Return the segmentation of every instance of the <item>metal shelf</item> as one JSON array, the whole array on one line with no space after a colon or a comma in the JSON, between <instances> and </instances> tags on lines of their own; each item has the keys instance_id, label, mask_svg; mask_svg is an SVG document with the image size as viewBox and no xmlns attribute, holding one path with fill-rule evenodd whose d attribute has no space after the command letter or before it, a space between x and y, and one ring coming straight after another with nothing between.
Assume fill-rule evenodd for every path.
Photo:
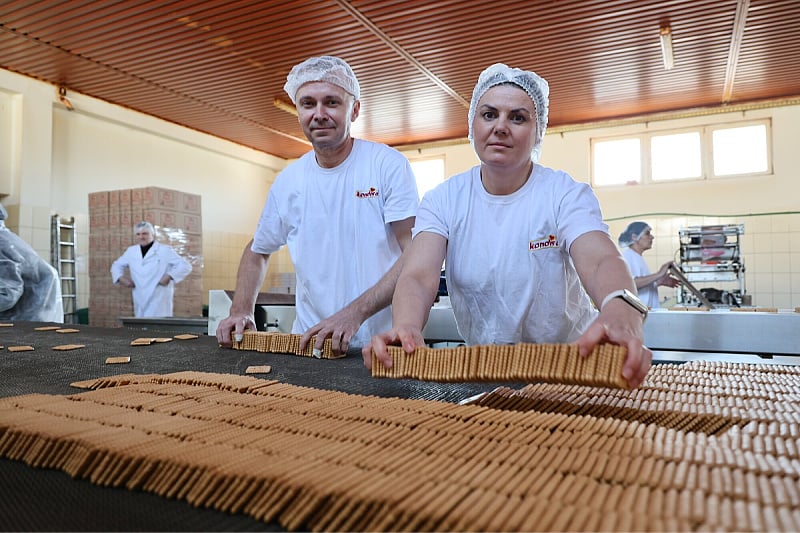
<instances>
[{"instance_id":1,"label":"metal shelf","mask_svg":"<svg viewBox=\"0 0 800 533\"><path fill-rule=\"evenodd\" d=\"M744 273L745 269L741 253L740 238L744 231L744 224L728 224L725 225L693 226L679 229L680 253L679 268L690 283L714 283L723 285L703 288L710 292L718 291L724 301L716 303L741 305L745 294ZM697 305L697 297L681 286L678 290L678 302L685 305Z\"/></svg>"}]
</instances>

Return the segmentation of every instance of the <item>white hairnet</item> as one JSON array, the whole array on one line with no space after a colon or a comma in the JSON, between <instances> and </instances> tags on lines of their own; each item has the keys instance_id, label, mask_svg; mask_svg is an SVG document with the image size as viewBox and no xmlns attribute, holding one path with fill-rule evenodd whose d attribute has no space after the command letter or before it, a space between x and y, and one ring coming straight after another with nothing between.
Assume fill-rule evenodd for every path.
<instances>
[{"instance_id":1,"label":"white hairnet","mask_svg":"<svg viewBox=\"0 0 800 533\"><path fill-rule=\"evenodd\" d=\"M348 63L338 57L330 56L319 56L310 58L293 67L287 77L284 89L294 104L297 92L303 84L318 81L327 82L339 86L359 100L360 96L360 88L357 78Z\"/></svg>"},{"instance_id":2,"label":"white hairnet","mask_svg":"<svg viewBox=\"0 0 800 533\"><path fill-rule=\"evenodd\" d=\"M501 63L496 63L483 71L480 75L474 89L468 115L469 133L469 140L473 143L473 123L478 102L487 90L494 86L510 82L520 87L528 94L535 106L537 118L537 130L535 143L532 149L531 158L535 163L541 155L541 145L548 121L549 99L549 86L546 80L531 71L525 71L517 68L513 68Z\"/></svg>"},{"instance_id":3,"label":"white hairnet","mask_svg":"<svg viewBox=\"0 0 800 533\"><path fill-rule=\"evenodd\" d=\"M644 232L651 228L647 223L640 221L636 221L629 224L627 228L621 233L618 239L619 245L622 248L630 246L634 243L637 242Z\"/></svg>"},{"instance_id":4,"label":"white hairnet","mask_svg":"<svg viewBox=\"0 0 800 533\"><path fill-rule=\"evenodd\" d=\"M0 205L0 221L5 221L3 220L7 219L7 212L3 205L1 203Z\"/></svg>"}]
</instances>

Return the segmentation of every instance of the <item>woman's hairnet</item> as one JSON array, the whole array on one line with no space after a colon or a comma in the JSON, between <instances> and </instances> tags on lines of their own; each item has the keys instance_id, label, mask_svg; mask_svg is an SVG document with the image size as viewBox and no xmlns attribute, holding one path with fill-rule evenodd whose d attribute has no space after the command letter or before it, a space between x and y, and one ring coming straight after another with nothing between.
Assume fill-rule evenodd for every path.
<instances>
[{"instance_id":1,"label":"woman's hairnet","mask_svg":"<svg viewBox=\"0 0 800 533\"><path fill-rule=\"evenodd\" d=\"M360 88L357 78L348 63L338 57L330 56L319 56L310 58L293 67L287 77L284 89L295 105L295 98L298 90L303 84L318 81L327 82L339 86L359 100L360 96Z\"/></svg>"},{"instance_id":2,"label":"woman's hairnet","mask_svg":"<svg viewBox=\"0 0 800 533\"><path fill-rule=\"evenodd\" d=\"M1 203L0 205L0 221L5 221L3 220L7 219L7 212L3 205Z\"/></svg>"},{"instance_id":3,"label":"woman's hairnet","mask_svg":"<svg viewBox=\"0 0 800 533\"><path fill-rule=\"evenodd\" d=\"M653 229L648 224L642 221L636 221L629 224L627 228L621 233L618 239L619 245L621 247L627 247L638 241L642 234L649 229Z\"/></svg>"},{"instance_id":4,"label":"woman's hairnet","mask_svg":"<svg viewBox=\"0 0 800 533\"><path fill-rule=\"evenodd\" d=\"M487 90L494 86L506 83L512 83L523 89L531 99L535 107L537 118L537 126L535 143L530 157L535 163L541 155L541 145L548 121L549 103L549 86L546 80L531 71L525 71L517 68L513 68L501 63L497 63L482 71L474 88L468 115L469 133L469 141L474 143L473 130L473 123L478 102Z\"/></svg>"}]
</instances>

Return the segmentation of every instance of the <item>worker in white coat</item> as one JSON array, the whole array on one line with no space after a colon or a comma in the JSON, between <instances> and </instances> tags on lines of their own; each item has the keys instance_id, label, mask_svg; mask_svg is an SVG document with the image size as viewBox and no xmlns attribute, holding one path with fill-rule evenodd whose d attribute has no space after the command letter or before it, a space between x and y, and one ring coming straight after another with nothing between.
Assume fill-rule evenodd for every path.
<instances>
[{"instance_id":1,"label":"worker in white coat","mask_svg":"<svg viewBox=\"0 0 800 533\"><path fill-rule=\"evenodd\" d=\"M60 279L55 268L42 259L32 247L5 226L7 215L5 208L0 204L0 321L19 320L63 323L63 305Z\"/></svg>"},{"instance_id":2,"label":"worker in white coat","mask_svg":"<svg viewBox=\"0 0 800 533\"><path fill-rule=\"evenodd\" d=\"M133 289L134 317L171 317L173 313L173 299L175 285L184 279L191 273L192 267L190 263L179 255L172 247L158 243L155 239L154 227L148 222L144 221L136 224L134 230L138 244L130 246L111 266L112 279L114 283ZM124 275L127 268L129 275Z\"/></svg>"}]
</instances>

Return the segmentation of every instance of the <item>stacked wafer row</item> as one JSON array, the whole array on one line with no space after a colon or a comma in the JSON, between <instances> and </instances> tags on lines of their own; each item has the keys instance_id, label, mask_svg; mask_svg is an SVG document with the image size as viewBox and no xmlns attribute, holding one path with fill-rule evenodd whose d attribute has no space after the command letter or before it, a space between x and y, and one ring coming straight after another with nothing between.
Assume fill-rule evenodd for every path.
<instances>
[{"instance_id":1,"label":"stacked wafer row","mask_svg":"<svg viewBox=\"0 0 800 533\"><path fill-rule=\"evenodd\" d=\"M252 378L209 374L182 372L65 397L37 395L0 399L0 456L47 468L55 468L97 484L142 490L227 512L241 512L265 521L277 520L286 529L382 531L544 530L559 531L794 531L800 529L800 423L765 424L772 432L761 432L762 423L743 423L715 436L614 418L500 410L427 401L369 397L297 387L275 382L259 387ZM794 392L778 392L765 408L778 401L794 414L800 412ZM656 390L668 385L669 375L656 373L648 380ZM776 374L796 391L800 386L797 374ZM588 400L603 389L586 387L581 395ZM616 391L631 398L637 391ZM769 369L760 372L769 382Z\"/></svg>"},{"instance_id":2,"label":"stacked wafer row","mask_svg":"<svg viewBox=\"0 0 800 533\"><path fill-rule=\"evenodd\" d=\"M608 344L599 344L588 357L581 357L576 344L532 344L522 343L514 345L485 345L468 347L442 348L419 347L410 355L400 347L390 346L389 351L394 366L386 368L372 353L372 377L409 378L442 382L485 381L537 381L626 388L628 383L621 374L627 351L624 347Z\"/></svg>"},{"instance_id":3,"label":"stacked wafer row","mask_svg":"<svg viewBox=\"0 0 800 533\"><path fill-rule=\"evenodd\" d=\"M590 396L578 385L538 383L528 385L519 390L501 387L476 399L472 403L498 409L547 411L567 414L614 418L649 423L680 430L717 434L737 425L756 423L772 426L776 424L800 423L800 414L792 400L787 404L785 399L799 399L797 385L800 380L800 366L758 365L743 365L734 363L695 361L680 365L656 365L652 367L644 384L634 391L611 389L595 390Z\"/></svg>"},{"instance_id":4,"label":"stacked wafer row","mask_svg":"<svg viewBox=\"0 0 800 533\"><path fill-rule=\"evenodd\" d=\"M330 338L325 339L323 345L322 353L315 353L314 348L316 337L312 337L303 351L300 350L300 340L302 336L297 334L290 334L274 332L265 332L248 330L243 333L243 338L241 342L233 342L233 349L273 353L293 354L303 356L330 359L344 357L344 355L337 356L333 355L331 340Z\"/></svg>"}]
</instances>

